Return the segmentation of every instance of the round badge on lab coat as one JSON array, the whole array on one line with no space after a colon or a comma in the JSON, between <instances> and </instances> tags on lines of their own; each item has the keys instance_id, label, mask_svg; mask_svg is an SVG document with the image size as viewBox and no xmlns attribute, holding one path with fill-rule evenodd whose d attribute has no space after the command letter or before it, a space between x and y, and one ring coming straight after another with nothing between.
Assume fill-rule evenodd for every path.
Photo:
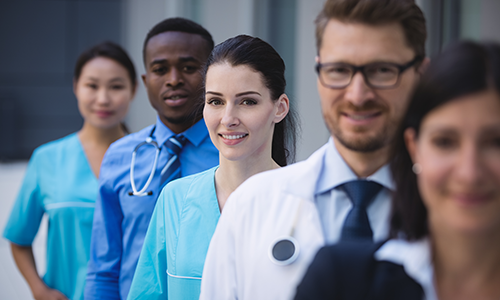
<instances>
[{"instance_id":1,"label":"round badge on lab coat","mask_svg":"<svg viewBox=\"0 0 500 300\"><path fill-rule=\"evenodd\" d=\"M269 249L269 256L272 262L278 265L288 265L292 263L297 259L299 252L299 245L296 239L291 236L287 236L285 237L281 237L275 240L271 245Z\"/></svg>"}]
</instances>

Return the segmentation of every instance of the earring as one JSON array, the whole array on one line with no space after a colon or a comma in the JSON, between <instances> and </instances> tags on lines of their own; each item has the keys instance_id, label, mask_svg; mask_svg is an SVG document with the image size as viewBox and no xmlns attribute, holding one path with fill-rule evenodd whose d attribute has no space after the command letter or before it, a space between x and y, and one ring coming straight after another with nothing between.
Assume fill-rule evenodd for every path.
<instances>
[{"instance_id":1,"label":"earring","mask_svg":"<svg viewBox=\"0 0 500 300\"><path fill-rule=\"evenodd\" d=\"M419 163L415 163L414 165L413 163L412 169L413 173L417 174L417 175L421 173L422 172L422 168L420 164Z\"/></svg>"}]
</instances>

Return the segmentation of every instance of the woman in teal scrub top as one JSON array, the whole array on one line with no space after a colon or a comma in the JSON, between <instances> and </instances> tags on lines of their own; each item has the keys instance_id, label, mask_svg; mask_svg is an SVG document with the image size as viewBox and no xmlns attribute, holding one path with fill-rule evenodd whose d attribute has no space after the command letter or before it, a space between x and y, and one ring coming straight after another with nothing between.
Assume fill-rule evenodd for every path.
<instances>
[{"instance_id":1,"label":"woman in teal scrub top","mask_svg":"<svg viewBox=\"0 0 500 300\"><path fill-rule=\"evenodd\" d=\"M132 62L122 47L110 42L104 42L82 53L77 62L74 74L74 92L78 101L78 107L84 121L80 131L43 145L34 151L29 163L24 180L4 232L4 237L10 241L13 256L18 267L28 284L35 299L83 299L83 290L90 251L90 240L95 200L97 196L99 170L104 154L111 143L125 135L126 130L122 123L136 90L136 73ZM47 271L42 280L38 274L31 246L44 214L48 215L49 223L47 241Z\"/></svg>"},{"instance_id":2,"label":"woman in teal scrub top","mask_svg":"<svg viewBox=\"0 0 500 300\"><path fill-rule=\"evenodd\" d=\"M220 165L204 172L173 181L166 186L160 195L149 226L128 299L198 299L199 295L204 262L211 238L214 232L221 212L228 197L241 183L254 174L284 166L292 160L295 141L295 126L290 109L289 100L285 92L284 63L280 56L270 45L258 38L241 35L227 40L215 47L208 59L205 71L205 95L204 118L212 141L219 151Z\"/></svg>"}]
</instances>

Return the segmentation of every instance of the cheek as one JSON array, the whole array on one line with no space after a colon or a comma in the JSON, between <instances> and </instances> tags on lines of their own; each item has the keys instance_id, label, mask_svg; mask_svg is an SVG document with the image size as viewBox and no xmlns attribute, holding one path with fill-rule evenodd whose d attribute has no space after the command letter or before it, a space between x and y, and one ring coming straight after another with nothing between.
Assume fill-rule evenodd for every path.
<instances>
[{"instance_id":1,"label":"cheek","mask_svg":"<svg viewBox=\"0 0 500 300\"><path fill-rule=\"evenodd\" d=\"M430 151L425 151L419 154L420 159L417 159L422 168L422 172L417 177L420 192L423 199L427 206L432 199L435 199L444 193L449 183L451 172L453 168L453 157L449 155L443 155Z\"/></svg>"},{"instance_id":2,"label":"cheek","mask_svg":"<svg viewBox=\"0 0 500 300\"><path fill-rule=\"evenodd\" d=\"M204 120L210 135L213 136L215 133L216 128L217 128L220 123L220 119L218 110L216 110L205 104L204 111L203 109L203 114Z\"/></svg>"}]
</instances>

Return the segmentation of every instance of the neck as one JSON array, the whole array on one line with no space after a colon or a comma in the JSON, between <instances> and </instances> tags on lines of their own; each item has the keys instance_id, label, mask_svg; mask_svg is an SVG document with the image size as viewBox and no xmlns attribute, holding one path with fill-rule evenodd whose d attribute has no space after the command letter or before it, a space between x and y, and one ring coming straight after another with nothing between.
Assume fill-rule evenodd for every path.
<instances>
[{"instance_id":1,"label":"neck","mask_svg":"<svg viewBox=\"0 0 500 300\"><path fill-rule=\"evenodd\" d=\"M110 128L104 129L95 127L86 122L85 121L82 128L79 132L79 137L82 143L90 143L96 145L100 145L108 147L112 143L125 135L125 133L121 125L121 124Z\"/></svg>"},{"instance_id":2,"label":"neck","mask_svg":"<svg viewBox=\"0 0 500 300\"><path fill-rule=\"evenodd\" d=\"M431 238L433 246L435 278L436 288L439 299L500 299L500 287L497 282L500 282L500 235L498 229L496 232L481 234L474 233L460 234L448 231L440 225L440 228L432 229L433 234Z\"/></svg>"},{"instance_id":3,"label":"neck","mask_svg":"<svg viewBox=\"0 0 500 300\"><path fill-rule=\"evenodd\" d=\"M187 117L185 121L179 123L175 122L171 122L164 117L160 115L160 119L164 125L168 127L173 133L177 134L181 133L185 131L195 124L200 120L201 120L202 116L201 115L195 118Z\"/></svg>"},{"instance_id":4,"label":"neck","mask_svg":"<svg viewBox=\"0 0 500 300\"><path fill-rule=\"evenodd\" d=\"M347 164L358 177L363 178L371 175L379 169L388 162L389 154L389 147L387 146L378 150L371 152L366 152L354 151L347 148L334 137L333 136L334 145L344 160Z\"/></svg>"},{"instance_id":5,"label":"neck","mask_svg":"<svg viewBox=\"0 0 500 300\"><path fill-rule=\"evenodd\" d=\"M215 177L216 191L220 209L222 211L227 199L232 192L248 178L258 173L273 169L279 168L279 166L271 157L270 150L268 156L257 158L251 158L240 161L231 161L220 155L220 165L216 172Z\"/></svg>"}]
</instances>

